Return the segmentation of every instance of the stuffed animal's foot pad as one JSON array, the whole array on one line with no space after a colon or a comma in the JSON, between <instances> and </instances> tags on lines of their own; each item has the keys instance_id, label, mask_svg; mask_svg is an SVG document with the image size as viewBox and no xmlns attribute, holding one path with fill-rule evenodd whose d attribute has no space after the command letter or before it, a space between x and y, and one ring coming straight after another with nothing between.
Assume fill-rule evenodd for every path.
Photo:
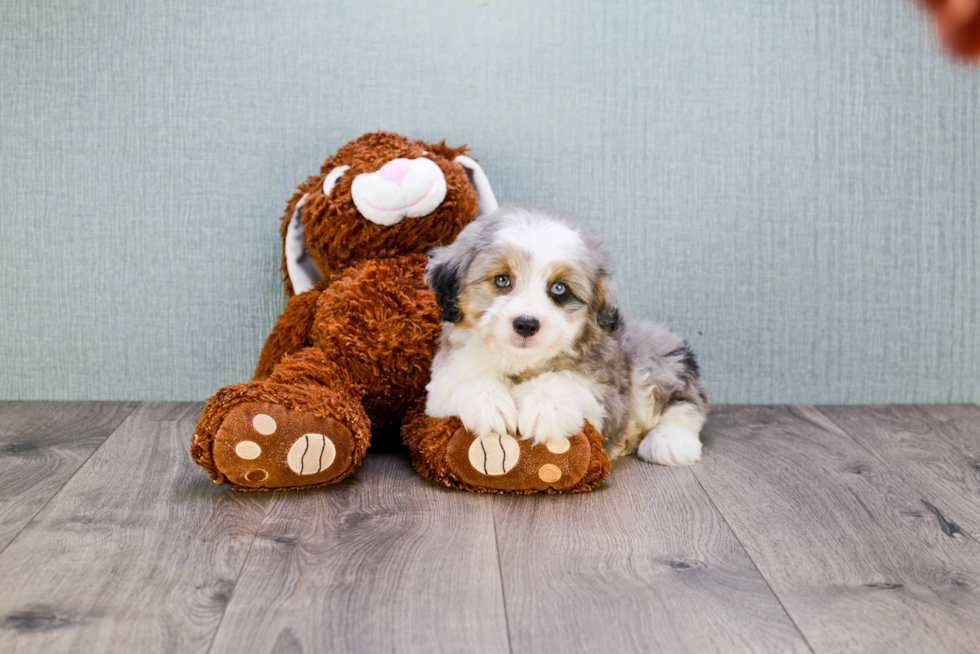
<instances>
[{"instance_id":1,"label":"stuffed animal's foot pad","mask_svg":"<svg viewBox=\"0 0 980 654\"><path fill-rule=\"evenodd\" d=\"M253 402L240 404L226 416L214 439L213 453L215 466L234 485L254 489L268 489L289 488L323 484L341 476L350 469L355 443L349 429L335 419L319 417L266 402Z\"/></svg>"},{"instance_id":2,"label":"stuffed animal's foot pad","mask_svg":"<svg viewBox=\"0 0 980 654\"><path fill-rule=\"evenodd\" d=\"M533 445L529 440L520 440L508 434L492 434L478 438L465 429L459 429L449 442L446 455L449 466L463 482L475 487L503 491L521 492L554 490L559 491L572 487L580 481L588 471L592 452L590 443L582 432L569 438L555 438L542 445Z\"/></svg>"},{"instance_id":3,"label":"stuffed animal's foot pad","mask_svg":"<svg viewBox=\"0 0 980 654\"><path fill-rule=\"evenodd\" d=\"M471 467L481 474L491 476L499 476L510 472L520 459L520 445L515 438L507 434L495 434L473 439L468 450L468 456Z\"/></svg>"}]
</instances>

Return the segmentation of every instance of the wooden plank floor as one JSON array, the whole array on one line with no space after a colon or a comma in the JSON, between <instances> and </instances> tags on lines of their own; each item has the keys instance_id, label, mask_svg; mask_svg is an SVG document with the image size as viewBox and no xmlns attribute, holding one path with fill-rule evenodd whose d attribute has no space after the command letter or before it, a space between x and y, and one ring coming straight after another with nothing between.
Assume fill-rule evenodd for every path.
<instances>
[{"instance_id":1,"label":"wooden plank floor","mask_svg":"<svg viewBox=\"0 0 980 654\"><path fill-rule=\"evenodd\" d=\"M289 493L238 493L213 485L187 455L199 404L6 403L0 410L0 651L261 652L960 652L980 652L980 408L972 405L845 407L717 406L705 430L705 460L690 469L668 469L627 458L598 491L576 496L487 496L445 489L419 478L400 454L371 454L356 476L330 489Z\"/></svg>"}]
</instances>

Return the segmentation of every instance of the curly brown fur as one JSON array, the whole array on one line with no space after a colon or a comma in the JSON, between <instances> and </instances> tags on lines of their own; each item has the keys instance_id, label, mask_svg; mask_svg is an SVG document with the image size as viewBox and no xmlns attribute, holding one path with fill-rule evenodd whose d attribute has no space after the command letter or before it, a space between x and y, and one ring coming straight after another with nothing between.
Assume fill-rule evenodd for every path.
<instances>
[{"instance_id":1,"label":"curly brown fur","mask_svg":"<svg viewBox=\"0 0 980 654\"><path fill-rule=\"evenodd\" d=\"M271 375L275 366L285 356L296 352L312 344L310 338L317 301L322 290L328 286L330 282L321 282L309 291L291 297L285 309L276 322L272 331L267 339L260 355L253 379L264 379Z\"/></svg>"},{"instance_id":2,"label":"curly brown fur","mask_svg":"<svg viewBox=\"0 0 980 654\"><path fill-rule=\"evenodd\" d=\"M303 208L304 231L308 250L324 276L368 259L379 259L411 254L424 254L432 247L450 242L477 214L479 199L463 168L452 159L468 151L466 145L456 148L447 147L444 141L437 144L410 140L397 134L386 132L375 132L364 136L342 147L322 164L320 175L309 177L291 198L282 219L281 235L285 241L287 227L300 200L307 195ZM399 157L412 159L424 156L430 158L439 166L446 178L447 194L440 206L431 214L402 222L394 226L377 225L361 217L351 199L350 187L356 174L377 170L386 162ZM322 189L324 179L331 170L342 165L350 166L329 195L325 196ZM282 267L288 296L294 294L287 272L285 252Z\"/></svg>"},{"instance_id":3,"label":"curly brown fur","mask_svg":"<svg viewBox=\"0 0 980 654\"><path fill-rule=\"evenodd\" d=\"M244 402L269 402L340 421L350 429L357 443L349 475L358 465L374 431L398 424L411 404L422 398L439 329L438 307L423 280L426 250L449 241L478 214L479 198L463 167L452 160L467 149L416 141L395 134L380 132L366 135L344 146L324 162L319 176L308 178L290 200L281 227L285 244L287 226L301 198L306 195L302 216L306 247L325 279L308 291L295 295L287 276L286 292L291 298L264 345L253 381L223 388L210 399L197 426L191 448L192 456L219 484L229 481L215 466L212 451L216 435L227 413ZM425 156L437 164L445 177L447 190L443 202L429 214L383 227L360 216L350 194L351 181L357 174L378 170L385 162L401 157L412 159ZM351 167L327 196L322 191L324 176L341 164Z\"/></svg>"}]
</instances>

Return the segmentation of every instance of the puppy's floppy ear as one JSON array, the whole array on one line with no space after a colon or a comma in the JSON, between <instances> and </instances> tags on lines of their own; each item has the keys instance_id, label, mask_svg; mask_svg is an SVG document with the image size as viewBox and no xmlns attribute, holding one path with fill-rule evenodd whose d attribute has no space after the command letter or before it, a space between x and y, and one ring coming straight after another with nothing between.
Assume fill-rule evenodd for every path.
<instances>
[{"instance_id":1,"label":"puppy's floppy ear","mask_svg":"<svg viewBox=\"0 0 980 654\"><path fill-rule=\"evenodd\" d=\"M450 245L433 248L430 252L425 274L426 283L434 293L440 310L440 321L458 323L463 317L463 312L459 305L459 296L462 290L465 277L471 263L479 250L486 231L492 223L492 217L482 217L468 224Z\"/></svg>"},{"instance_id":2,"label":"puppy's floppy ear","mask_svg":"<svg viewBox=\"0 0 980 654\"><path fill-rule=\"evenodd\" d=\"M619 311L615 306L607 304L600 308L597 318L597 322L601 329L609 333L615 332L619 328L621 321L621 315Z\"/></svg>"},{"instance_id":3,"label":"puppy's floppy ear","mask_svg":"<svg viewBox=\"0 0 980 654\"><path fill-rule=\"evenodd\" d=\"M462 312L457 304L462 284L462 272L457 264L451 256L447 256L449 247L440 247L432 250L429 263L426 268L425 281L433 292L439 309L440 321L456 323L462 318Z\"/></svg>"},{"instance_id":4,"label":"puppy's floppy ear","mask_svg":"<svg viewBox=\"0 0 980 654\"><path fill-rule=\"evenodd\" d=\"M425 281L433 292L440 311L440 321L456 323L462 319L463 313L459 306L459 297L467 270L474 255L474 250L468 244L471 240L473 228L471 224L460 233L452 244L435 248L431 251L425 273Z\"/></svg>"},{"instance_id":5,"label":"puppy's floppy ear","mask_svg":"<svg viewBox=\"0 0 980 654\"><path fill-rule=\"evenodd\" d=\"M608 333L614 332L619 328L621 321L621 314L613 303L613 292L611 280L607 273L602 272L596 285L596 290L593 302L593 310L596 322L601 329Z\"/></svg>"}]
</instances>

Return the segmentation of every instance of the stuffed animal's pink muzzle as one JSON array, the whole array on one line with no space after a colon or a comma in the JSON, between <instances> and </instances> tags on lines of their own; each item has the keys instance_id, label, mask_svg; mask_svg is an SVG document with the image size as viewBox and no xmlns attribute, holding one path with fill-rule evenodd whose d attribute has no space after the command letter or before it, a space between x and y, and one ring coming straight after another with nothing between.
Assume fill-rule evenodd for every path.
<instances>
[{"instance_id":1,"label":"stuffed animal's pink muzzle","mask_svg":"<svg viewBox=\"0 0 980 654\"><path fill-rule=\"evenodd\" d=\"M444 199L447 187L445 178L439 166L430 159L422 157L414 159L398 158L388 162L375 172L356 175L351 187L352 199L359 212L368 220L381 225L394 225L405 218L424 216L434 211Z\"/></svg>"}]
</instances>

